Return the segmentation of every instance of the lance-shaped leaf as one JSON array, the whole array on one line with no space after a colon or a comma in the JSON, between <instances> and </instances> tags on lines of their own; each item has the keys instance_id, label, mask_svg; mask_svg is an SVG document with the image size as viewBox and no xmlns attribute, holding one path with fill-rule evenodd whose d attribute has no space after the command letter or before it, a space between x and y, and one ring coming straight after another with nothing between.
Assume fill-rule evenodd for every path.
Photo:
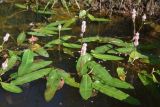
<instances>
[{"instance_id":1,"label":"lance-shaped leaf","mask_svg":"<svg viewBox=\"0 0 160 107\"><path fill-rule=\"evenodd\" d=\"M64 46L68 48L79 48L77 49L81 48L81 45L72 43L63 43L63 47Z\"/></svg>"},{"instance_id":2,"label":"lance-shaped leaf","mask_svg":"<svg viewBox=\"0 0 160 107\"><path fill-rule=\"evenodd\" d=\"M33 72L26 74L22 76L17 77L15 80L11 81L12 84L18 85L22 85L22 84L30 82L38 79L41 78L49 73L52 69L50 68L47 68L43 69Z\"/></svg>"},{"instance_id":3,"label":"lance-shaped leaf","mask_svg":"<svg viewBox=\"0 0 160 107\"><path fill-rule=\"evenodd\" d=\"M94 74L95 78L99 79L99 81L103 82L103 83L114 87L128 89L133 89L134 87L130 84L126 82L120 80L116 78L113 78L106 69L99 64L93 61L92 61L90 62L89 63L89 67L92 71L92 74Z\"/></svg>"},{"instance_id":4,"label":"lance-shaped leaf","mask_svg":"<svg viewBox=\"0 0 160 107\"><path fill-rule=\"evenodd\" d=\"M2 88L6 90L7 91L15 93L21 93L22 91L22 89L17 86L10 83L1 82L1 84Z\"/></svg>"},{"instance_id":5,"label":"lance-shaped leaf","mask_svg":"<svg viewBox=\"0 0 160 107\"><path fill-rule=\"evenodd\" d=\"M61 79L58 74L56 70L54 68L49 74L46 85L46 87L44 95L46 101L49 101L54 97L55 93L56 92L60 82L60 78Z\"/></svg>"},{"instance_id":6,"label":"lance-shaped leaf","mask_svg":"<svg viewBox=\"0 0 160 107\"><path fill-rule=\"evenodd\" d=\"M106 85L103 84L98 81L96 81L92 84L93 88L94 88L102 93L107 95L116 99L130 103L130 104L139 105L140 103L138 100L125 93L120 90L110 86Z\"/></svg>"},{"instance_id":7,"label":"lance-shaped leaf","mask_svg":"<svg viewBox=\"0 0 160 107\"><path fill-rule=\"evenodd\" d=\"M21 76L29 72L31 66L33 62L33 58L34 56L32 51L28 49L26 50L25 50L23 55L21 64L18 70L18 76Z\"/></svg>"},{"instance_id":8,"label":"lance-shaped leaf","mask_svg":"<svg viewBox=\"0 0 160 107\"><path fill-rule=\"evenodd\" d=\"M95 58L100 59L104 61L109 60L123 60L125 58L121 57L112 55L102 54L92 53L92 54Z\"/></svg>"},{"instance_id":9,"label":"lance-shaped leaf","mask_svg":"<svg viewBox=\"0 0 160 107\"><path fill-rule=\"evenodd\" d=\"M94 48L96 49L91 51L94 53L97 53L102 54L110 50L112 50L113 46L113 45L108 44L106 45L101 46Z\"/></svg>"},{"instance_id":10,"label":"lance-shaped leaf","mask_svg":"<svg viewBox=\"0 0 160 107\"><path fill-rule=\"evenodd\" d=\"M45 57L49 57L49 55L47 51L42 47L38 44L35 44L31 46L31 49L38 54Z\"/></svg>"},{"instance_id":11,"label":"lance-shaped leaf","mask_svg":"<svg viewBox=\"0 0 160 107\"><path fill-rule=\"evenodd\" d=\"M78 73L80 72L85 63L91 60L92 58L93 57L89 54L85 54L85 55L79 57L78 61L77 62L76 69Z\"/></svg>"},{"instance_id":12,"label":"lance-shaped leaf","mask_svg":"<svg viewBox=\"0 0 160 107\"><path fill-rule=\"evenodd\" d=\"M90 14L87 14L87 17L92 21L103 22L107 22L112 20L109 19L101 18L97 18Z\"/></svg>"},{"instance_id":13,"label":"lance-shaped leaf","mask_svg":"<svg viewBox=\"0 0 160 107\"><path fill-rule=\"evenodd\" d=\"M79 88L79 83L76 82L75 79L70 76L70 74L60 69L57 69L57 71L59 75L63 80L64 78L64 82L69 85L73 87Z\"/></svg>"},{"instance_id":14,"label":"lance-shaped leaf","mask_svg":"<svg viewBox=\"0 0 160 107\"><path fill-rule=\"evenodd\" d=\"M19 34L17 38L17 44L20 45L25 41L26 37L26 36L25 32L23 32Z\"/></svg>"},{"instance_id":15,"label":"lance-shaped leaf","mask_svg":"<svg viewBox=\"0 0 160 107\"><path fill-rule=\"evenodd\" d=\"M47 51L42 47L37 49L36 48L35 52L40 55L44 57L49 57L49 55Z\"/></svg>"},{"instance_id":16,"label":"lance-shaped leaf","mask_svg":"<svg viewBox=\"0 0 160 107\"><path fill-rule=\"evenodd\" d=\"M38 70L47 66L51 64L53 62L51 61L37 61L39 62L34 62L31 67L30 70L31 72L34 71Z\"/></svg>"},{"instance_id":17,"label":"lance-shaped leaf","mask_svg":"<svg viewBox=\"0 0 160 107\"><path fill-rule=\"evenodd\" d=\"M82 97L82 98L86 100L91 97L92 93L92 81L89 75L87 74L85 75L83 75L80 85L80 90L79 90Z\"/></svg>"}]
</instances>

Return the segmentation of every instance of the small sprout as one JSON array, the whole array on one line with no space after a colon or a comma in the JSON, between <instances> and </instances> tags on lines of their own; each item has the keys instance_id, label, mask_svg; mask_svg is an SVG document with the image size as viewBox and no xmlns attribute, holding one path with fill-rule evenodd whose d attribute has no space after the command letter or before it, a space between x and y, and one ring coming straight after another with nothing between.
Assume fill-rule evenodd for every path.
<instances>
[{"instance_id":1,"label":"small sprout","mask_svg":"<svg viewBox=\"0 0 160 107\"><path fill-rule=\"evenodd\" d=\"M81 53L81 56L85 55L87 50L87 43L84 43L82 46L80 53Z\"/></svg>"},{"instance_id":2,"label":"small sprout","mask_svg":"<svg viewBox=\"0 0 160 107\"><path fill-rule=\"evenodd\" d=\"M9 32L8 34L7 32L6 34L3 38L3 42L7 42L10 36Z\"/></svg>"},{"instance_id":3,"label":"small sprout","mask_svg":"<svg viewBox=\"0 0 160 107\"><path fill-rule=\"evenodd\" d=\"M2 69L5 70L7 69L8 65L8 59L6 59L2 64Z\"/></svg>"}]
</instances>

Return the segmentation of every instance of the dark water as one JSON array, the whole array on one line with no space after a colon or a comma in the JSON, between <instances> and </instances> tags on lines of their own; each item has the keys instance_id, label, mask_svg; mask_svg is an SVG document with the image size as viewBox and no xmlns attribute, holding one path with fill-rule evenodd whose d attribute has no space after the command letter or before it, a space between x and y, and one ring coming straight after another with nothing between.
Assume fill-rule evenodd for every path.
<instances>
[{"instance_id":1,"label":"dark water","mask_svg":"<svg viewBox=\"0 0 160 107\"><path fill-rule=\"evenodd\" d=\"M140 106L133 106L119 101L110 97L100 94L99 94L95 97L91 98L87 101L82 100L79 93L78 89L73 88L66 85L60 90L58 91L57 92L54 98L51 102L46 102L44 99L43 94L45 89L45 85L46 81L43 79L33 82L22 87L24 91L23 93L19 94L15 94L7 92L1 89L0 90L0 107L159 107L160 105L159 101L153 96L150 93L142 84L136 75L136 67L134 66L130 66L132 67L127 69L131 71L127 73L127 81L131 83L135 86L135 90L123 90L140 100L141 104ZM2 38L5 33L8 32L13 36L17 36L21 31L29 29L29 23L34 22L42 22L44 21L42 17L38 16L34 13L26 11L20 12L22 10L16 9L12 3L2 3L4 4L0 4L0 33L1 37L0 38ZM121 38L126 38L131 39L131 36L133 32L131 31L132 27L132 24L129 18L121 18L113 17L114 21L112 23L104 24L95 23L87 26L87 31L86 35L100 35L116 37ZM54 64L55 64L55 66L63 69L67 71L72 71L74 74L75 70L75 58L67 59L62 53L61 58L61 60L56 60ZM153 38L149 40L155 41L157 40L157 36L155 35L160 34L156 31L154 31L154 29L145 31L145 29L149 28L147 26L142 32L142 38L148 37ZM111 70L111 74L115 75L115 70L118 65L119 64L115 63L109 62L110 63L106 63L107 67ZM78 24L76 25L71 33L74 35L78 36L80 31L80 24L76 23ZM54 55L50 57L52 57L56 59L58 55ZM147 67L145 66L140 67L142 68L146 68ZM154 32L156 33L152 34L153 30ZM123 22L128 22L126 23Z\"/></svg>"}]
</instances>

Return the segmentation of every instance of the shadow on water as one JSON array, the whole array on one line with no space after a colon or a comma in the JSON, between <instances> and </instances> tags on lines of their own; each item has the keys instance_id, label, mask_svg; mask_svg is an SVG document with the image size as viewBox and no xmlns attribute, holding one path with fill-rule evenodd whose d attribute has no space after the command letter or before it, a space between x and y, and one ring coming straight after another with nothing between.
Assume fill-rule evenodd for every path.
<instances>
[{"instance_id":1,"label":"shadow on water","mask_svg":"<svg viewBox=\"0 0 160 107\"><path fill-rule=\"evenodd\" d=\"M140 82L138 78L135 74L134 70L130 70L132 71L127 74L127 80L135 86L135 90L131 90L127 91L129 93L140 100L141 104L140 106L133 106L119 101L107 96L100 94L93 98L91 98L87 101L84 101L80 96L78 89L73 88L65 85L63 88L56 93L54 99L50 102L46 102L44 99L43 95L45 88L45 83L46 83L45 79L42 79L23 86L24 92L20 94L13 94L0 89L0 107L156 107L160 106L159 101L153 97ZM36 14L28 11L25 11L17 14L17 11L22 11L15 8L13 4L3 3L5 4L0 4L0 33L1 37L0 38L7 32L15 36L20 32L29 28L28 25L32 22L43 22L43 21L42 17L37 17ZM109 23L107 26L105 25L94 24L88 25L88 27L86 35L96 35L115 36L113 37L119 36L119 38L127 37L131 38L132 33L131 30L133 28L128 26L132 26L130 21L129 20L131 19L125 18L120 19L114 18L118 20L113 21L113 23ZM63 69L67 71L75 72L75 63L76 59L72 58L70 59L66 58L62 53L61 58L62 56L61 60L56 60L57 56L57 54L53 54L55 55L52 55L53 60L55 59L54 64L55 66ZM117 66L117 64L112 63L108 62L106 66L110 68L113 75L115 74L114 72ZM78 36L80 32L80 25L78 26L74 26L74 30L71 33ZM128 23L124 23L125 21L130 22Z\"/></svg>"}]
</instances>

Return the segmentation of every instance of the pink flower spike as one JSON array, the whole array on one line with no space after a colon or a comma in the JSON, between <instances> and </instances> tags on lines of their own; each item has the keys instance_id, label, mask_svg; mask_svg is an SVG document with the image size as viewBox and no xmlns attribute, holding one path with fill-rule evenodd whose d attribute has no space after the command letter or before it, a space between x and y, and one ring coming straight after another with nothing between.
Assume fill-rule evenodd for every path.
<instances>
[{"instance_id":1,"label":"pink flower spike","mask_svg":"<svg viewBox=\"0 0 160 107\"><path fill-rule=\"evenodd\" d=\"M86 21L82 21L81 30L81 31L83 34L86 30Z\"/></svg>"},{"instance_id":2,"label":"pink flower spike","mask_svg":"<svg viewBox=\"0 0 160 107\"><path fill-rule=\"evenodd\" d=\"M2 69L5 70L7 69L8 65L8 59L6 59L2 64Z\"/></svg>"},{"instance_id":3,"label":"pink flower spike","mask_svg":"<svg viewBox=\"0 0 160 107\"><path fill-rule=\"evenodd\" d=\"M135 20L137 12L134 8L132 11L132 19L134 23L135 21Z\"/></svg>"},{"instance_id":4,"label":"pink flower spike","mask_svg":"<svg viewBox=\"0 0 160 107\"><path fill-rule=\"evenodd\" d=\"M133 41L135 47L137 47L139 44L139 32L138 32L134 35L133 39L134 43Z\"/></svg>"},{"instance_id":5,"label":"pink flower spike","mask_svg":"<svg viewBox=\"0 0 160 107\"><path fill-rule=\"evenodd\" d=\"M87 50L87 43L84 43L82 46L81 50L80 53L81 51L81 56L85 55Z\"/></svg>"},{"instance_id":6,"label":"pink flower spike","mask_svg":"<svg viewBox=\"0 0 160 107\"><path fill-rule=\"evenodd\" d=\"M32 36L32 37L28 39L30 43L34 44L34 42L38 41L38 38L34 36Z\"/></svg>"}]
</instances>

